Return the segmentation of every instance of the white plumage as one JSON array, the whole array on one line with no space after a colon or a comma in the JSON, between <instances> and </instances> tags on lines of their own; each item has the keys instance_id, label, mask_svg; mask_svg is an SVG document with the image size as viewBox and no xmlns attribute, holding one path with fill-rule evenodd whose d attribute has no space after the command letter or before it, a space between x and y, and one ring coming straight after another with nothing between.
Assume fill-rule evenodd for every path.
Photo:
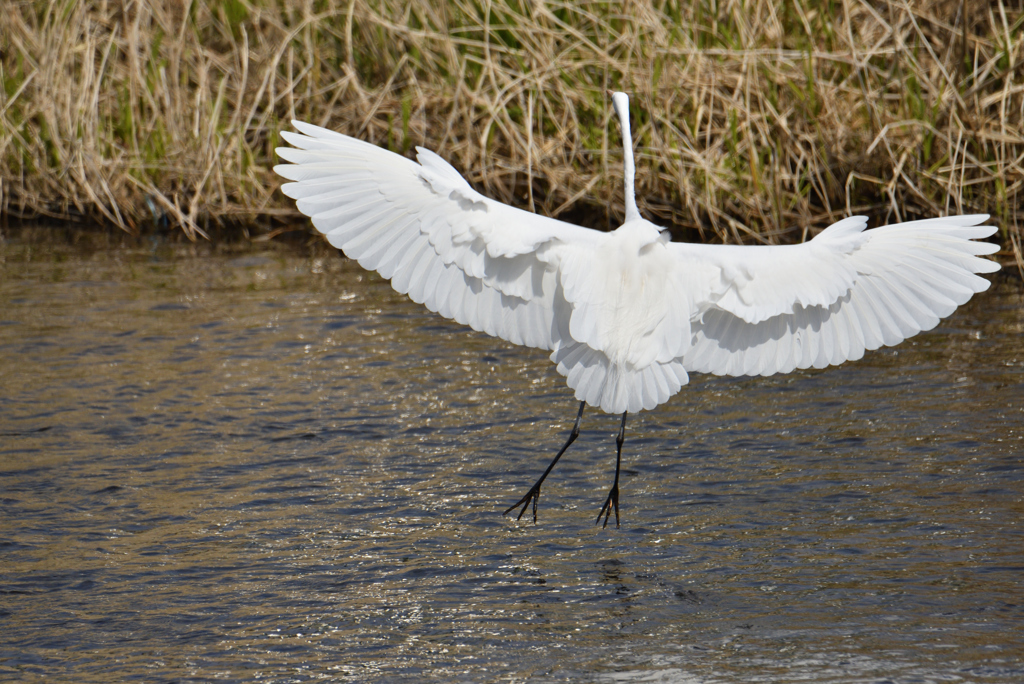
<instances>
[{"instance_id":1,"label":"white plumage","mask_svg":"<svg viewBox=\"0 0 1024 684\"><path fill-rule=\"evenodd\" d=\"M451 165L429 150L418 148L416 162L358 140L305 123L293 122L300 134L282 133L293 148L278 148L279 157L291 163L275 166L275 172L292 181L281 188L334 246L391 281L394 288L441 315L516 344L545 349L581 403L572 433L541 477L506 514L522 505L520 519L532 502L535 522L541 484L578 434L585 403L623 416L618 436L615 480L597 518L607 521L613 507L618 525L618 482L627 413L656 407L678 392L693 371L727 375L766 375L860 359L867 350L897 343L931 327L990 283L976 274L995 272L1000 265L979 256L995 253L996 245L973 241L994 234L984 215L937 218L867 230L864 216L839 220L807 243L789 246L730 246L672 243L668 234L639 215L633 192L634 165L626 94L612 94L623 133L626 214L623 226L607 234L519 210L479 195Z\"/></svg>"},{"instance_id":2,"label":"white plumage","mask_svg":"<svg viewBox=\"0 0 1024 684\"><path fill-rule=\"evenodd\" d=\"M790 246L723 246L671 242L668 234L639 216L632 193L633 165L626 95L617 92L613 98L625 136L627 221L608 234L512 208L476 193L455 169L430 150L417 148L418 163L364 142L305 123L293 122L301 134L283 133L292 148L277 148L284 163L274 171L292 181L281 188L334 246L391 281L396 290L448 318L516 344L548 350L578 399L610 413L634 412L664 403L688 381L688 371L725 375L766 375L857 360L868 350L897 343L933 326L990 283L976 274L998 271L998 263L978 257L997 251L994 244L972 241L994 234L984 215L937 218L866 230L866 218L853 216L834 224L808 242Z\"/></svg>"}]
</instances>

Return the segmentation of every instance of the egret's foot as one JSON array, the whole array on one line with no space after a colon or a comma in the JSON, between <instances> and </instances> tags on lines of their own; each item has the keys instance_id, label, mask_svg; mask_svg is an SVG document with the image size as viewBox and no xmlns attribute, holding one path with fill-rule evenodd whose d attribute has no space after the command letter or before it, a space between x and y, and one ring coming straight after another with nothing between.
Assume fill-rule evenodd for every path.
<instances>
[{"instance_id":1,"label":"egret's foot","mask_svg":"<svg viewBox=\"0 0 1024 684\"><path fill-rule=\"evenodd\" d=\"M516 519L520 520L532 502L534 524L537 520L537 511L540 489L541 485L566 450L578 436L582 417L586 403L581 401L575 422L567 440L541 476L529 490L526 495L504 512L503 517L521 505L524 507Z\"/></svg>"},{"instance_id":2,"label":"egret's foot","mask_svg":"<svg viewBox=\"0 0 1024 684\"><path fill-rule=\"evenodd\" d=\"M540 483L536 483L520 500L504 511L503 516L508 514L521 505L522 505L522 510L516 518L517 521L521 519L529 507L532 499L533 518L533 522L537 523L537 511L540 489Z\"/></svg>"},{"instance_id":3,"label":"egret's foot","mask_svg":"<svg viewBox=\"0 0 1024 684\"><path fill-rule=\"evenodd\" d=\"M607 527L608 520L613 508L616 516L616 527L619 528L619 513L618 496L619 494L618 485L616 482L613 486L597 517L595 524L600 523L602 515L604 515L604 522L603 527Z\"/></svg>"}]
</instances>

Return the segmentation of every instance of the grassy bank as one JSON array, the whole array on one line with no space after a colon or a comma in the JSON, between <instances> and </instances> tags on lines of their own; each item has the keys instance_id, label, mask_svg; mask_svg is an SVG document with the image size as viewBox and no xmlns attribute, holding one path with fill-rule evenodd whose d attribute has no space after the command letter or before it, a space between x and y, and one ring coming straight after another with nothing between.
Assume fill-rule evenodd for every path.
<instances>
[{"instance_id":1,"label":"grassy bank","mask_svg":"<svg viewBox=\"0 0 1024 684\"><path fill-rule=\"evenodd\" d=\"M721 241L793 240L853 210L889 222L943 212L993 212L1009 249L1019 248L1019 215L1024 214L1024 12L1004 0L795 0L780 6L769 0L658 0L614 2L529 2L525 0L449 0L445 3L357 0L302 2L243 0L146 3L100 0L33 2L10 1L0 15L0 210L7 216L103 220L133 231L166 224L195 237L220 223L266 234L297 217L272 174L273 150L292 117L322 124L407 154L415 144L437 149L485 193L511 203L601 226L621 215L621 154L606 88L632 93L641 210L649 217Z\"/></svg>"}]
</instances>

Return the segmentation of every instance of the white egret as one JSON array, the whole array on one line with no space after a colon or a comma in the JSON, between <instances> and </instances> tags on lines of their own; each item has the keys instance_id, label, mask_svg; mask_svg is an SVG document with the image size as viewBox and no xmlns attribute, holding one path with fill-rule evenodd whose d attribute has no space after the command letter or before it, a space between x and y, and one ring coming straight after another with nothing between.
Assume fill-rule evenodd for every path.
<instances>
[{"instance_id":1,"label":"white egret","mask_svg":"<svg viewBox=\"0 0 1024 684\"><path fill-rule=\"evenodd\" d=\"M780 246L728 246L670 242L670 234L639 215L634 196L634 168L627 95L615 92L611 98L621 125L624 149L626 222L610 233L600 232L513 208L477 193L457 171L434 152L417 147L417 162L339 133L295 120L299 132L281 134L293 147L276 149L284 163L274 170L291 182L281 187L333 246L390 281L397 291L445 317L513 343L546 350L581 404L570 436L540 478L506 514L521 506L520 519L532 502L534 522L542 482L577 435L586 403L623 418L618 434L615 479L598 517L606 526L612 509L619 521L618 484L627 413L658 407L688 382L688 371L734 376L771 374L838 364L929 329L990 283L976 274L995 272L1000 265L978 256L996 252L996 245L972 241L993 235L995 228L982 225L988 215L935 218L867 230L865 216L844 218L803 244Z\"/></svg>"}]
</instances>

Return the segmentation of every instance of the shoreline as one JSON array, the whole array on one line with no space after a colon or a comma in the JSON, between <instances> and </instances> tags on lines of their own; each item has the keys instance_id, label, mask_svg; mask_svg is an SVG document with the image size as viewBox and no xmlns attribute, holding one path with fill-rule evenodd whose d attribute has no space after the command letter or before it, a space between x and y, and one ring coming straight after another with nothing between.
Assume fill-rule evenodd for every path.
<instances>
[{"instance_id":1,"label":"shoreline","mask_svg":"<svg viewBox=\"0 0 1024 684\"><path fill-rule=\"evenodd\" d=\"M551 12L510 3L487 4L488 12L458 0L427 7L394 1L312 9L201 2L119 6L87 0L58 13L55 7L19 0L18 11L0 14L0 219L8 223L35 216L98 222L136 233L154 224L199 240L213 230L271 234L300 217L278 190L274 150L293 117L321 124L411 157L418 144L442 154L485 196L599 229L622 216L621 152L606 91L616 87L633 95L640 211L681 239L734 243L797 242L850 213L867 213L875 225L950 213L992 213L1004 247L1020 257L1024 189L1024 92L1013 76L1024 55L1024 11L978 0L925 0L912 8L890 4L884 13L858 3L830 13L828 2L777 6L756 0L742 14L726 3L635 4L627 16L601 4Z\"/></svg>"},{"instance_id":2,"label":"shoreline","mask_svg":"<svg viewBox=\"0 0 1024 684\"><path fill-rule=\"evenodd\" d=\"M88 253L117 249L170 249L179 257L227 253L245 255L267 250L307 250L319 256L335 254L341 258L349 260L342 250L332 247L308 222L297 222L284 229L246 236L234 228L212 231L206 239L192 240L182 231L167 227L133 233L129 233L109 224L89 223L69 225L51 219L46 221L24 221L0 227L0 267L10 247L16 245L32 248L43 247L48 250L70 247ZM1001 270L993 275L993 282L1005 282L1024 287L1024 270L1011 247L1004 247L991 257L1001 265Z\"/></svg>"}]
</instances>

